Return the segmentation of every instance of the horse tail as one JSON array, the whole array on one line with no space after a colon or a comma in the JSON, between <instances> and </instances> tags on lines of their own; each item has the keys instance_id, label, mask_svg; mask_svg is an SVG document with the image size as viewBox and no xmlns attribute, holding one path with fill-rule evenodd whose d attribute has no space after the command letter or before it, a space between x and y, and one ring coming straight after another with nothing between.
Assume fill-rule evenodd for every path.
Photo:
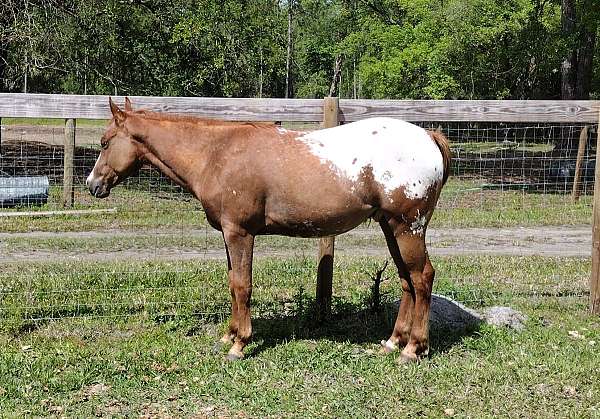
<instances>
[{"instance_id":1,"label":"horse tail","mask_svg":"<svg viewBox=\"0 0 600 419\"><path fill-rule=\"evenodd\" d=\"M443 184L445 184L449 176L451 166L451 162L452 154L450 148L449 142L446 136L440 131L436 130L437 131L428 131L429 135L439 148L443 158L443 167L444 165L443 174Z\"/></svg>"}]
</instances>

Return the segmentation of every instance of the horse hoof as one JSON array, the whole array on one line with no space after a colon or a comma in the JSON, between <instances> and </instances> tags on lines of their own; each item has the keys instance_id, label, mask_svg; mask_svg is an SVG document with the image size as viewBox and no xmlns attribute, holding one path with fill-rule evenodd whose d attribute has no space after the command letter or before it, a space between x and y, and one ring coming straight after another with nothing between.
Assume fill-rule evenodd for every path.
<instances>
[{"instance_id":1,"label":"horse hoof","mask_svg":"<svg viewBox=\"0 0 600 419\"><path fill-rule=\"evenodd\" d=\"M401 365L413 363L415 363L419 360L416 354L411 354L401 353L399 358L398 359L398 363Z\"/></svg>"},{"instance_id":2,"label":"horse hoof","mask_svg":"<svg viewBox=\"0 0 600 419\"><path fill-rule=\"evenodd\" d=\"M243 358L243 354L228 353L225 359L228 361L232 362L242 360Z\"/></svg>"},{"instance_id":3,"label":"horse hoof","mask_svg":"<svg viewBox=\"0 0 600 419\"><path fill-rule=\"evenodd\" d=\"M379 351L380 355L386 355L395 351L399 348L393 343L389 341L382 340L380 343L381 347Z\"/></svg>"}]
</instances>

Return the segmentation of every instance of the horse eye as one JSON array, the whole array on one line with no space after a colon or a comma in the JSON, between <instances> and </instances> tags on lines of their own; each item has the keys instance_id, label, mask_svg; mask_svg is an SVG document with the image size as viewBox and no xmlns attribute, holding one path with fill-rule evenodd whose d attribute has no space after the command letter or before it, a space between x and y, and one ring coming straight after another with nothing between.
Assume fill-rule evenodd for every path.
<instances>
[{"instance_id":1,"label":"horse eye","mask_svg":"<svg viewBox=\"0 0 600 419\"><path fill-rule=\"evenodd\" d=\"M101 148L103 149L107 149L108 147L108 142L102 142L101 144Z\"/></svg>"}]
</instances>

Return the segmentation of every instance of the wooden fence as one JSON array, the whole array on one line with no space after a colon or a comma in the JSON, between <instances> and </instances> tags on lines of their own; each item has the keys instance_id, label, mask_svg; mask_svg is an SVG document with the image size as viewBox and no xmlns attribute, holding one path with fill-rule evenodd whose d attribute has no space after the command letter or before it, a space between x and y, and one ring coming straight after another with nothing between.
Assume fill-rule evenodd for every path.
<instances>
[{"instance_id":1,"label":"wooden fence","mask_svg":"<svg viewBox=\"0 0 600 419\"><path fill-rule=\"evenodd\" d=\"M496 101L488 100L474 101L384 100L340 100L336 98L316 99L255 99L172 97L130 97L136 107L161 112L168 112L229 120L268 121L321 122L325 128L370 117L388 116L416 122L477 122L584 123L595 124L600 122L600 101ZM39 118L56 118L65 119L65 159L63 201L66 207L73 204L73 188L72 177L76 119L109 119L111 115L108 104L108 96L92 96L0 93L0 117ZM333 238L324 238L320 242L317 290L317 303L320 316L326 316L330 308L333 265ZM593 313L600 314L600 193L594 188L592 268L590 283L590 308ZM596 162L600 161L600 129L598 129ZM596 164L595 185L600 185L600 164ZM123 103L125 98L115 97L116 103Z\"/></svg>"}]
</instances>

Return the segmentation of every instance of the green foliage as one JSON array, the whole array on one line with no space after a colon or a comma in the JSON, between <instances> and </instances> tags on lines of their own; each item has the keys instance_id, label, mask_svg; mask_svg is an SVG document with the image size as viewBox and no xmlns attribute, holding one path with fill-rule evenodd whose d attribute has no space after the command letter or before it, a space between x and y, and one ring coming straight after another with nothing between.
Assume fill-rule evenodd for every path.
<instances>
[{"instance_id":1,"label":"green foliage","mask_svg":"<svg viewBox=\"0 0 600 419\"><path fill-rule=\"evenodd\" d=\"M560 2L544 0L252 0L244 1L188 0L98 1L68 0L57 4L27 0L11 0L0 6L0 88L6 91L105 94L236 96L265 96L280 97L284 95L288 21L288 8L292 7L292 83L295 97L321 97L329 93L336 58L341 58L340 96L374 98L559 98L561 62L578 40L561 33ZM592 0L579 0L575 2L580 27L597 31L600 7ZM596 47L592 96L600 92L600 48Z\"/></svg>"},{"instance_id":2,"label":"green foliage","mask_svg":"<svg viewBox=\"0 0 600 419\"><path fill-rule=\"evenodd\" d=\"M263 90L276 95L281 87L279 70L283 65L284 58L278 34L282 32L282 13L276 3L256 0L246 2L209 0L200 2L199 7L191 8L184 13L172 30L171 44L186 48L189 54L184 67L188 75L187 93L202 95L229 96L257 96L259 89L259 81L258 76L262 68L263 78L268 85Z\"/></svg>"}]
</instances>

